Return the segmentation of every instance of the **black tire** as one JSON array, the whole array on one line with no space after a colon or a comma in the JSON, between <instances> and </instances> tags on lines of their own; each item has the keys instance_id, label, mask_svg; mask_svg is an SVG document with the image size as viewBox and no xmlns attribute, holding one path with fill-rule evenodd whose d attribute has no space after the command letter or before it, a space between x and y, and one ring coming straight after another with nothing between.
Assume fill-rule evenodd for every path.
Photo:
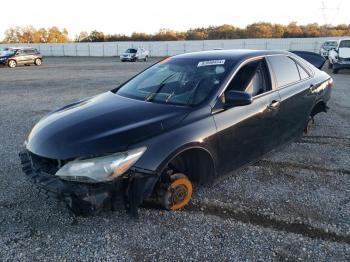
<instances>
[{"instance_id":1,"label":"black tire","mask_svg":"<svg viewBox=\"0 0 350 262\"><path fill-rule=\"evenodd\" d=\"M338 74L339 70L340 69L333 69L332 73L333 71L333 74Z\"/></svg>"},{"instance_id":2,"label":"black tire","mask_svg":"<svg viewBox=\"0 0 350 262\"><path fill-rule=\"evenodd\" d=\"M17 62L15 60L11 59L12 60L9 60L7 64L8 64L8 67L13 68L15 68L17 66Z\"/></svg>"},{"instance_id":3,"label":"black tire","mask_svg":"<svg viewBox=\"0 0 350 262\"><path fill-rule=\"evenodd\" d=\"M42 59L38 58L37 57L34 61L34 63L36 66L40 66L42 63Z\"/></svg>"},{"instance_id":4,"label":"black tire","mask_svg":"<svg viewBox=\"0 0 350 262\"><path fill-rule=\"evenodd\" d=\"M137 58L135 57L133 60L133 62L137 62Z\"/></svg>"},{"instance_id":5,"label":"black tire","mask_svg":"<svg viewBox=\"0 0 350 262\"><path fill-rule=\"evenodd\" d=\"M148 57L147 55L144 59L145 63L146 62L148 61Z\"/></svg>"}]
</instances>

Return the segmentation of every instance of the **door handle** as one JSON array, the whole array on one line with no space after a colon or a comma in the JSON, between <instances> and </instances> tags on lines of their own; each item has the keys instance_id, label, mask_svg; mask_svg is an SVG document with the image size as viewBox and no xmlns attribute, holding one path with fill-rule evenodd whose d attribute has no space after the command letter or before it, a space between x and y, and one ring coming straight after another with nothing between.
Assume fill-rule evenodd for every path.
<instances>
[{"instance_id":1,"label":"door handle","mask_svg":"<svg viewBox=\"0 0 350 262\"><path fill-rule=\"evenodd\" d=\"M279 108L280 104L280 102L275 100L271 102L267 107L270 109L275 109Z\"/></svg>"}]
</instances>

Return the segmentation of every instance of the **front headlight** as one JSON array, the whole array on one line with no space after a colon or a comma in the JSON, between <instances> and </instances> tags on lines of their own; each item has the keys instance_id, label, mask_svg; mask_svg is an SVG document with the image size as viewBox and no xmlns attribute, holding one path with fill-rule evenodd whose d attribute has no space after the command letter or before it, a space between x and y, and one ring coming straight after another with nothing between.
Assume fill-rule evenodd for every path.
<instances>
[{"instance_id":1,"label":"front headlight","mask_svg":"<svg viewBox=\"0 0 350 262\"><path fill-rule=\"evenodd\" d=\"M118 177L126 172L143 154L146 150L146 147L140 147L142 148L133 149L126 152L118 153L106 156L89 159L81 160L75 160L66 164L60 169L56 173L55 175L65 180L81 182L87 182L94 183L108 181L112 180Z\"/></svg>"}]
</instances>

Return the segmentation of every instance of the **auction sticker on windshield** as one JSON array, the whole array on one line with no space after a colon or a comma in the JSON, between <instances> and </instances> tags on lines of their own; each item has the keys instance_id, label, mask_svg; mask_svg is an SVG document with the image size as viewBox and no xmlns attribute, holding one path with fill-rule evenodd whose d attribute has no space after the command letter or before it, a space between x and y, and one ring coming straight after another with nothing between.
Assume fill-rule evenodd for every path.
<instances>
[{"instance_id":1,"label":"auction sticker on windshield","mask_svg":"<svg viewBox=\"0 0 350 262\"><path fill-rule=\"evenodd\" d=\"M202 61L198 63L197 67L209 66L214 65L223 65L225 62L225 60L210 60L208 61Z\"/></svg>"}]
</instances>

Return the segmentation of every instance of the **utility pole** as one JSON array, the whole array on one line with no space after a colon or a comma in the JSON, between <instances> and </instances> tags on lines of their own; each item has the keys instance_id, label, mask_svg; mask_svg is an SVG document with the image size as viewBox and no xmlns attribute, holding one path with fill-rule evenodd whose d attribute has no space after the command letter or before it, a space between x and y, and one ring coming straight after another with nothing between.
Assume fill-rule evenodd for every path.
<instances>
[{"instance_id":1,"label":"utility pole","mask_svg":"<svg viewBox=\"0 0 350 262\"><path fill-rule=\"evenodd\" d=\"M322 5L321 9L325 25L328 25L333 23L335 18L337 17L340 11L340 8L342 3L340 2L338 2L338 4L336 8L333 8L327 7L324 1L322 1ZM330 17L326 15L328 15L330 11L334 11L334 14L331 20L329 22L328 18Z\"/></svg>"}]
</instances>

